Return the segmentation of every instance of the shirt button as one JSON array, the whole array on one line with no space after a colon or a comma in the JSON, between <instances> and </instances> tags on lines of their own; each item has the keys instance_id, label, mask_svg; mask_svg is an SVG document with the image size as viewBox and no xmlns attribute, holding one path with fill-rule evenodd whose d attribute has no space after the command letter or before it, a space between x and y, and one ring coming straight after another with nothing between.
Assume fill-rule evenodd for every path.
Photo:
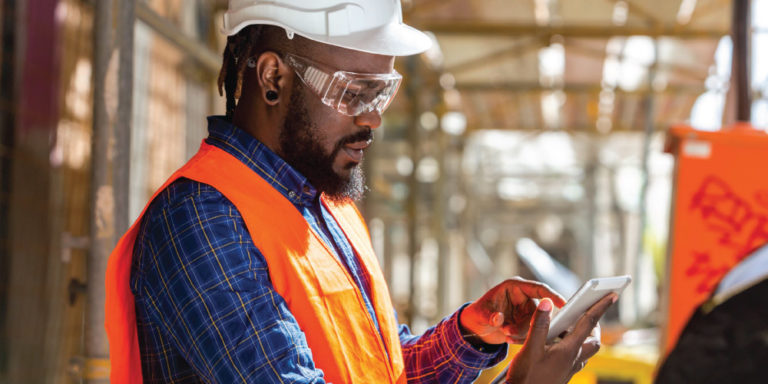
<instances>
[{"instance_id":1,"label":"shirt button","mask_svg":"<svg viewBox=\"0 0 768 384\"><path fill-rule=\"evenodd\" d=\"M288 195L290 199L294 199L296 197L296 193L293 191L289 191Z\"/></svg>"}]
</instances>

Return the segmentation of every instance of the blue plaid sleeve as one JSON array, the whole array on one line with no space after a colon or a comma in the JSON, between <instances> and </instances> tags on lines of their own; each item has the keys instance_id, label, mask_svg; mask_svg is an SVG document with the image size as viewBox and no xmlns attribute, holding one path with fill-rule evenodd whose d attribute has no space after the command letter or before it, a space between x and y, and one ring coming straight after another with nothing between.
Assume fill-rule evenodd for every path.
<instances>
[{"instance_id":1,"label":"blue plaid sleeve","mask_svg":"<svg viewBox=\"0 0 768 384\"><path fill-rule=\"evenodd\" d=\"M270 281L265 260L253 243L241 217L232 204L214 188L188 180L181 180L174 183L153 202L145 216L134 250L132 285L135 297L144 382L193 382L226 383L324 383L322 372L315 367L305 337L284 301L275 291Z\"/></svg>"},{"instance_id":2,"label":"blue plaid sleeve","mask_svg":"<svg viewBox=\"0 0 768 384\"><path fill-rule=\"evenodd\" d=\"M423 333L417 336L412 334L407 326L401 324L399 331L405 363L407 379L409 383L470 383L474 381L483 369L488 368L499 363L506 357L507 351L506 344L490 354L477 350L462 337L460 332L458 318L465 305L457 311Z\"/></svg>"}]
</instances>

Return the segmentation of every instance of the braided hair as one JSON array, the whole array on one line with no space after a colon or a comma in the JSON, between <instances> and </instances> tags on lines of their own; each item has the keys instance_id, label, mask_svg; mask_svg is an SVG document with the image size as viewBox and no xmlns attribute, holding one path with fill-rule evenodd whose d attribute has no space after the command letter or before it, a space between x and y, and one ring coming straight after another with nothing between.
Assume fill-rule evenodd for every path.
<instances>
[{"instance_id":1,"label":"braided hair","mask_svg":"<svg viewBox=\"0 0 768 384\"><path fill-rule=\"evenodd\" d=\"M286 30L280 27L271 25L249 25L236 34L228 37L226 46L223 53L223 63L218 78L218 90L222 97L226 92L226 118L231 121L233 116L236 105L241 96L243 83L243 77L249 58L254 58L266 51L272 50L279 53L294 52L311 52L313 45L309 40L296 34L289 38Z\"/></svg>"},{"instance_id":2,"label":"braided hair","mask_svg":"<svg viewBox=\"0 0 768 384\"><path fill-rule=\"evenodd\" d=\"M261 25L251 25L244 28L235 35L228 37L226 46L223 53L223 63L218 78L218 89L221 97L226 91L226 118L231 121L236 105L236 101L241 97L243 76L247 63L248 59L258 53L253 49L260 45L260 40L265 30L271 26Z\"/></svg>"}]
</instances>

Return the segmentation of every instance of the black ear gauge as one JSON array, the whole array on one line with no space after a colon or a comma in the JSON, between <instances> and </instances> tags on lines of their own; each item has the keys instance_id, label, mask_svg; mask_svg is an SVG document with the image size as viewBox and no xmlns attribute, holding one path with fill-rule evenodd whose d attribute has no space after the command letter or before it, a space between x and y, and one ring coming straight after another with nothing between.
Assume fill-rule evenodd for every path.
<instances>
[{"instance_id":1,"label":"black ear gauge","mask_svg":"<svg viewBox=\"0 0 768 384\"><path fill-rule=\"evenodd\" d=\"M278 94L276 91L272 90L269 90L266 92L266 96L267 100L272 101L276 101L278 98Z\"/></svg>"}]
</instances>

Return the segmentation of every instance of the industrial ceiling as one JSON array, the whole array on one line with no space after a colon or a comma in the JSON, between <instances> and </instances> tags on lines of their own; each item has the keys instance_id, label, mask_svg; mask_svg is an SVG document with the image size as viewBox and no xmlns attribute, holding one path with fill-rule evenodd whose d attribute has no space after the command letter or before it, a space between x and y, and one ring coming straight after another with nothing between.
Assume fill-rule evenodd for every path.
<instances>
[{"instance_id":1,"label":"industrial ceiling","mask_svg":"<svg viewBox=\"0 0 768 384\"><path fill-rule=\"evenodd\" d=\"M459 110L466 115L468 129L504 129L527 130L554 129L591 132L636 131L645 129L650 111L654 129L663 129L670 124L687 120L695 100L708 89L727 89L728 78L715 68L715 52L721 39L729 34L731 19L731 1L723 0L404 0L403 5L406 22L434 34L440 51L432 55L435 68L442 73L441 84L448 89L446 103L449 109Z\"/></svg>"}]
</instances>

